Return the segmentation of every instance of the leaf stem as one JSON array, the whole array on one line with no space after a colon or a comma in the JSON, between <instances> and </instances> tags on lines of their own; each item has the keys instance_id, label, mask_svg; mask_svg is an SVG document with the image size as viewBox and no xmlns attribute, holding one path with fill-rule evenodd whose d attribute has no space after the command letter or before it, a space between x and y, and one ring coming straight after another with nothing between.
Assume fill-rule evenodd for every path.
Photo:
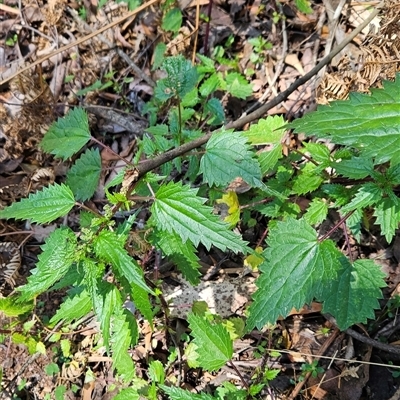
<instances>
[{"instance_id":1,"label":"leaf stem","mask_svg":"<svg viewBox=\"0 0 400 400\"><path fill-rule=\"evenodd\" d=\"M243 384L246 388L247 390L249 389L249 385L248 384L240 372L237 368L232 361L228 361L227 364L229 364L235 371L239 377Z\"/></svg>"},{"instance_id":2,"label":"leaf stem","mask_svg":"<svg viewBox=\"0 0 400 400\"><path fill-rule=\"evenodd\" d=\"M106 150L118 158L126 163L127 165L132 166L133 166L132 162L123 157L115 152L108 146L103 143L97 139L95 137L91 136L91 140L99 145L104 149Z\"/></svg>"},{"instance_id":3,"label":"leaf stem","mask_svg":"<svg viewBox=\"0 0 400 400\"><path fill-rule=\"evenodd\" d=\"M347 219L356 211L354 210L352 210L339 220L324 236L319 239L318 238L318 242L321 242L328 238L330 235L340 227L340 225L344 224Z\"/></svg>"}]
</instances>

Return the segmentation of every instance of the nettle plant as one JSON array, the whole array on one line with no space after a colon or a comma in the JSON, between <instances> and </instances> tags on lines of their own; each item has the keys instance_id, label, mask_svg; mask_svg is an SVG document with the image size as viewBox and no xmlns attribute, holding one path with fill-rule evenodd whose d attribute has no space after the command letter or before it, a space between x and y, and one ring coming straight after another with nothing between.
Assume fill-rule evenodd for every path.
<instances>
[{"instance_id":1,"label":"nettle plant","mask_svg":"<svg viewBox=\"0 0 400 400\"><path fill-rule=\"evenodd\" d=\"M40 294L53 289L68 288L68 295L51 321L52 326L62 320L69 323L94 311L100 326L104 344L112 356L116 371L126 385L121 394L131 394L144 387L151 398L159 388L173 399L183 396L183 389L168 387L162 367L153 360L149 370L150 382L137 384L134 365L127 351L138 342L139 333L136 316L123 305L129 298L145 319L152 323L159 303L167 315L166 305L153 300L161 291L147 280L137 260L128 253L126 245L140 206L134 199L145 197L149 204L150 217L146 222L146 234L141 238L174 262L188 281L195 285L199 282L198 246L240 253L259 266L258 289L248 310L245 328L206 314L189 314L188 320L192 337L189 364L215 372L233 357L233 339L254 328L260 328L315 300L323 302L323 312L332 314L341 330L374 317L384 283L384 275L372 259L352 259L347 237L348 250L343 253L329 236L340 227L359 241L365 220L378 225L389 244L400 222L400 200L395 190L400 183L400 134L399 130L400 78L393 82L386 82L383 89L371 89L371 95L353 93L349 100L335 102L286 125L282 117L267 117L250 126L249 130L240 133L218 127L208 140L204 140L205 132L224 123L224 114L219 97L233 95L244 99L252 89L238 73L219 73L212 60L202 56L197 68L180 56L165 59L162 65L167 77L157 82L154 98L147 106L151 124L141 141L136 159L108 185L105 192L109 203L100 214L83 205L95 192L101 172L100 152L92 147L87 116L84 110L76 108L52 125L40 145L44 150L63 160L79 155L68 172L65 183L56 183L0 211L0 218L29 219L33 222L44 224L65 216L75 207L80 211L80 230L76 233L66 226L60 226L46 240L36 266L25 285L18 288L18 295L1 301L1 310L14 314L17 306L33 300ZM233 228L239 225L243 229L254 222L257 217L268 221L268 236L262 254L250 247ZM310 136L299 151L283 152L287 127ZM319 234L319 226L327 219L329 210L336 210L341 217L328 233ZM249 185L250 190L242 194L223 191L238 176ZM229 204L229 214L225 222L213 211L215 200ZM242 396L255 394L269 381L256 378L254 385L246 385ZM114 215L123 210L131 211L123 223L117 224ZM333 151L311 138L325 139L338 147ZM302 210L295 200L304 196L310 203ZM157 113L167 116L163 124L157 124ZM179 180L170 178L171 170L178 171ZM111 281L104 278L110 271L115 278ZM195 153L190 151L201 146L202 150ZM146 161L138 162L144 153ZM162 175L155 174L160 166Z\"/></svg>"}]
</instances>

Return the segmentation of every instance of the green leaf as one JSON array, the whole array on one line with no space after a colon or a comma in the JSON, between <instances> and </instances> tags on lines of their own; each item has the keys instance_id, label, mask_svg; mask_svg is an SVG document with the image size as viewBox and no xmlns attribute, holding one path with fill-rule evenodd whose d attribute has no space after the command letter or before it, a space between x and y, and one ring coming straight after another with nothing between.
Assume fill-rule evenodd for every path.
<instances>
[{"instance_id":1,"label":"green leaf","mask_svg":"<svg viewBox=\"0 0 400 400\"><path fill-rule=\"evenodd\" d=\"M63 184L60 185L56 183L45 188L41 191L31 195L27 198L23 199L0 211L0 218L9 219L9 218L22 219L29 219L33 222L42 223L47 223L67 214L75 204L75 200L71 189Z\"/></svg>"},{"instance_id":2,"label":"green leaf","mask_svg":"<svg viewBox=\"0 0 400 400\"><path fill-rule=\"evenodd\" d=\"M124 388L126 389L122 389L117 395L113 397L113 400L139 400L141 397L137 390L130 388Z\"/></svg>"},{"instance_id":3,"label":"green leaf","mask_svg":"<svg viewBox=\"0 0 400 400\"><path fill-rule=\"evenodd\" d=\"M197 190L181 184L171 182L160 187L156 194L154 203L151 208L151 216L148 224L155 226L159 229L169 232L176 232L181 238L184 243L188 239L197 247L201 242L208 250L213 245L224 251L228 248L236 253L238 252L247 253L247 248L246 243L238 236L228 229L228 225L220 220L217 216L213 214L213 208L203 205L207 200L196 196Z\"/></svg>"},{"instance_id":4,"label":"green leaf","mask_svg":"<svg viewBox=\"0 0 400 400\"><path fill-rule=\"evenodd\" d=\"M51 363L47 365L46 364L45 371L48 376L52 376L57 374L61 371L56 363Z\"/></svg>"},{"instance_id":5,"label":"green leaf","mask_svg":"<svg viewBox=\"0 0 400 400\"><path fill-rule=\"evenodd\" d=\"M300 12L307 14L311 14L313 11L311 7L310 6L310 1L308 0L295 0L296 7L298 8Z\"/></svg>"},{"instance_id":6,"label":"green leaf","mask_svg":"<svg viewBox=\"0 0 400 400\"><path fill-rule=\"evenodd\" d=\"M156 246L159 247L166 256L171 256L176 263L179 269L183 274L183 275L192 285L196 285L200 282L199 277L201 275L199 271L200 266L199 259L196 254L196 249L190 241L183 242L180 236L175 232L167 232L159 232L156 236Z\"/></svg>"},{"instance_id":7,"label":"green leaf","mask_svg":"<svg viewBox=\"0 0 400 400\"><path fill-rule=\"evenodd\" d=\"M63 356L66 357L70 357L71 355L71 343L69 339L62 339L60 342L60 347L62 351Z\"/></svg>"},{"instance_id":8,"label":"green leaf","mask_svg":"<svg viewBox=\"0 0 400 400\"><path fill-rule=\"evenodd\" d=\"M265 119L261 119L255 124L251 125L248 131L242 132L242 135L246 137L251 144L256 145L269 144L273 144L277 145L281 143L285 134L285 122L282 116L269 116Z\"/></svg>"},{"instance_id":9,"label":"green leaf","mask_svg":"<svg viewBox=\"0 0 400 400\"><path fill-rule=\"evenodd\" d=\"M196 106L199 102L200 101L197 88L193 88L190 92L186 94L182 100L181 105L183 107L192 107Z\"/></svg>"},{"instance_id":10,"label":"green leaf","mask_svg":"<svg viewBox=\"0 0 400 400\"><path fill-rule=\"evenodd\" d=\"M78 269L84 269L84 276L83 281L90 296L92 300L93 304L93 308L96 313L100 313L101 309L101 305L99 303L99 284L101 284L105 268L104 264L95 260L89 258L85 258L78 263Z\"/></svg>"},{"instance_id":11,"label":"green leaf","mask_svg":"<svg viewBox=\"0 0 400 400\"><path fill-rule=\"evenodd\" d=\"M77 107L71 110L64 118L60 118L54 123L50 127L48 131L44 136L40 146L43 150L54 155L55 157L64 159L65 160L77 152L91 139L87 114L82 108Z\"/></svg>"},{"instance_id":12,"label":"green leaf","mask_svg":"<svg viewBox=\"0 0 400 400\"><path fill-rule=\"evenodd\" d=\"M352 233L355 239L359 242L360 242L361 238L361 224L363 216L363 212L361 209L357 209L351 214L347 220L347 226Z\"/></svg>"},{"instance_id":13,"label":"green leaf","mask_svg":"<svg viewBox=\"0 0 400 400\"><path fill-rule=\"evenodd\" d=\"M390 198L383 198L376 204L375 209L374 215L376 218L376 224L381 226L381 232L385 237L388 243L390 244L394 236L399 225L400 219L400 208L399 201L394 201Z\"/></svg>"},{"instance_id":14,"label":"green leaf","mask_svg":"<svg viewBox=\"0 0 400 400\"><path fill-rule=\"evenodd\" d=\"M77 241L75 233L68 228L59 228L50 234L45 243L41 248L42 252L38 257L36 268L31 271L32 275L28 277L28 283L17 289L22 293L21 300L29 300L44 292L60 279L64 276L75 260L77 247Z\"/></svg>"},{"instance_id":15,"label":"green leaf","mask_svg":"<svg viewBox=\"0 0 400 400\"><path fill-rule=\"evenodd\" d=\"M103 230L94 241L94 249L97 256L116 268L115 273L127 279L129 283L132 283L140 287L148 293L152 293L152 291L146 284L144 280L143 273L135 261L126 251L123 246L124 245L114 232Z\"/></svg>"},{"instance_id":16,"label":"green leaf","mask_svg":"<svg viewBox=\"0 0 400 400\"><path fill-rule=\"evenodd\" d=\"M169 57L164 60L162 67L168 74L167 78L159 80L155 89L155 96L161 101L165 101L172 97L176 96L182 99L186 94L193 90L197 83L197 72L196 68L192 66L191 62L187 60L181 55L173 57Z\"/></svg>"},{"instance_id":17,"label":"green leaf","mask_svg":"<svg viewBox=\"0 0 400 400\"><path fill-rule=\"evenodd\" d=\"M174 8L170 10L169 10L164 17L162 23L162 28L165 32L166 31L178 32L182 25L182 13L180 9L178 8Z\"/></svg>"},{"instance_id":18,"label":"green leaf","mask_svg":"<svg viewBox=\"0 0 400 400\"><path fill-rule=\"evenodd\" d=\"M215 66L215 61L210 58L198 53L196 55L200 60L202 64L202 65L197 66L197 67L199 74L212 73L214 73L216 71Z\"/></svg>"},{"instance_id":19,"label":"green leaf","mask_svg":"<svg viewBox=\"0 0 400 400\"><path fill-rule=\"evenodd\" d=\"M328 147L324 144L309 142L304 144L305 149L309 152L311 156L315 161L319 163L326 164L330 161L330 151Z\"/></svg>"},{"instance_id":20,"label":"green leaf","mask_svg":"<svg viewBox=\"0 0 400 400\"><path fill-rule=\"evenodd\" d=\"M155 360L150 362L148 369L148 374L151 381L155 383L164 384L165 378L165 374L163 365L159 360Z\"/></svg>"},{"instance_id":21,"label":"green leaf","mask_svg":"<svg viewBox=\"0 0 400 400\"><path fill-rule=\"evenodd\" d=\"M160 388L168 395L171 400L217 400L217 398L207 394L206 393L196 394L178 387L171 386L171 387L164 385L159 385Z\"/></svg>"},{"instance_id":22,"label":"green leaf","mask_svg":"<svg viewBox=\"0 0 400 400\"><path fill-rule=\"evenodd\" d=\"M362 179L372 174L374 170L374 166L372 160L367 158L361 157L353 157L348 160L343 160L339 162L332 165L335 169L338 174L352 179Z\"/></svg>"},{"instance_id":23,"label":"green leaf","mask_svg":"<svg viewBox=\"0 0 400 400\"><path fill-rule=\"evenodd\" d=\"M330 286L337 275L337 271L341 268L340 260L343 256L330 239L320 243L317 238L317 232L303 220L295 220L290 218L286 221L280 222L270 230L267 242L269 247L263 253L266 260L260 267L261 274L257 281L258 289L253 297L255 301L251 304L248 325L251 328L255 326L260 329L268 322L275 323L279 316L286 317L292 308L299 309L312 301L315 296L322 295Z\"/></svg>"},{"instance_id":24,"label":"green leaf","mask_svg":"<svg viewBox=\"0 0 400 400\"><path fill-rule=\"evenodd\" d=\"M262 175L266 175L268 173L272 172L276 167L279 159L282 158L282 150L283 148L281 144L273 145L273 148L270 150L261 152L258 157L262 174Z\"/></svg>"},{"instance_id":25,"label":"green leaf","mask_svg":"<svg viewBox=\"0 0 400 400\"><path fill-rule=\"evenodd\" d=\"M326 202L319 198L314 198L310 204L304 216L305 219L307 223L311 225L315 225L320 223L326 219L328 211L328 206Z\"/></svg>"},{"instance_id":26,"label":"green leaf","mask_svg":"<svg viewBox=\"0 0 400 400\"><path fill-rule=\"evenodd\" d=\"M115 286L107 282L102 282L99 286L99 299L98 303L96 298L91 300L97 303L95 309L97 318L100 323L101 330L106 350L109 352L110 340L110 335L111 323L114 312L114 310L122 309L122 304L121 295Z\"/></svg>"},{"instance_id":27,"label":"green leaf","mask_svg":"<svg viewBox=\"0 0 400 400\"><path fill-rule=\"evenodd\" d=\"M226 90L233 96L244 100L251 95L253 91L252 87L245 78L240 74L235 72L233 73L229 73L225 78L226 84Z\"/></svg>"},{"instance_id":28,"label":"green leaf","mask_svg":"<svg viewBox=\"0 0 400 400\"><path fill-rule=\"evenodd\" d=\"M169 134L169 130L168 125L164 124L158 124L154 126L152 126L147 128L146 131L152 134L152 135L156 135L165 136Z\"/></svg>"},{"instance_id":29,"label":"green leaf","mask_svg":"<svg viewBox=\"0 0 400 400\"><path fill-rule=\"evenodd\" d=\"M397 185L400 184L400 164L394 164L396 165L392 165L387 169L386 174L385 174L388 181L389 182L393 185Z\"/></svg>"},{"instance_id":30,"label":"green leaf","mask_svg":"<svg viewBox=\"0 0 400 400\"><path fill-rule=\"evenodd\" d=\"M328 195L332 197L335 201L335 205L338 207L342 206L346 204L350 201L351 197L354 193L350 190L344 186L337 184L326 184L322 186L322 190Z\"/></svg>"},{"instance_id":31,"label":"green leaf","mask_svg":"<svg viewBox=\"0 0 400 400\"><path fill-rule=\"evenodd\" d=\"M78 201L85 201L92 197L95 192L99 182L101 171L101 158L98 149L91 150L87 149L68 171L66 184L70 187Z\"/></svg>"},{"instance_id":32,"label":"green leaf","mask_svg":"<svg viewBox=\"0 0 400 400\"><path fill-rule=\"evenodd\" d=\"M346 205L342 207L341 212L345 214L350 211L354 210L358 208L363 208L372 205L376 203L381 199L383 194L381 188L377 184L373 183L366 183L360 187L355 196L351 201L351 202Z\"/></svg>"},{"instance_id":33,"label":"green leaf","mask_svg":"<svg viewBox=\"0 0 400 400\"><path fill-rule=\"evenodd\" d=\"M323 308L323 312L332 314L335 318L339 329L344 330L356 323L366 323L368 318L375 318L373 310L379 308L379 303L377 299L382 298L382 293L380 288L386 286L384 280L385 274L380 271L380 267L371 260L358 260L351 265L346 258L343 262L343 269L340 271L336 280L332 281L331 286L326 292L323 297L324 303Z\"/></svg>"},{"instance_id":34,"label":"green leaf","mask_svg":"<svg viewBox=\"0 0 400 400\"><path fill-rule=\"evenodd\" d=\"M65 385L59 385L55 390L55 400L64 400L65 397L64 396L67 390Z\"/></svg>"},{"instance_id":35,"label":"green leaf","mask_svg":"<svg viewBox=\"0 0 400 400\"><path fill-rule=\"evenodd\" d=\"M82 317L86 315L90 312L92 308L92 304L91 300L87 291L83 290L79 293L74 292L71 296L64 300L56 314L52 318L49 322L53 325L57 324L61 320L65 321L67 324Z\"/></svg>"},{"instance_id":36,"label":"green leaf","mask_svg":"<svg viewBox=\"0 0 400 400\"><path fill-rule=\"evenodd\" d=\"M21 302L17 296L9 296L4 298L0 298L0 313L2 313L8 317L14 317L22 315L32 310L34 306L33 302Z\"/></svg>"},{"instance_id":37,"label":"green leaf","mask_svg":"<svg viewBox=\"0 0 400 400\"><path fill-rule=\"evenodd\" d=\"M203 180L211 186L215 184L217 186L225 186L238 177L243 178L246 182L252 186L259 187L261 182L261 172L260 167L257 161L254 157L254 153L249 150L250 146L246 143L247 139L240 134L228 131L215 134L211 137L206 146L206 153L202 158L200 164L200 173L203 173Z\"/></svg>"},{"instance_id":38,"label":"green leaf","mask_svg":"<svg viewBox=\"0 0 400 400\"><path fill-rule=\"evenodd\" d=\"M143 316L150 324L152 328L154 314L152 308L148 292L141 287L131 282L131 289L130 293L134 304Z\"/></svg>"},{"instance_id":39,"label":"green leaf","mask_svg":"<svg viewBox=\"0 0 400 400\"><path fill-rule=\"evenodd\" d=\"M304 194L315 191L320 186L324 179L320 176L318 172L318 168L310 162L306 164L300 171L299 175L296 176L292 189L294 193L299 195Z\"/></svg>"},{"instance_id":40,"label":"green leaf","mask_svg":"<svg viewBox=\"0 0 400 400\"><path fill-rule=\"evenodd\" d=\"M159 42L156 46L154 50L153 56L153 60L152 71L153 71L157 69L161 66L164 59L164 55L167 49L167 47L165 43L161 42Z\"/></svg>"},{"instance_id":41,"label":"green leaf","mask_svg":"<svg viewBox=\"0 0 400 400\"><path fill-rule=\"evenodd\" d=\"M114 313L112 328L111 347L113 354L113 366L123 378L125 382L129 382L135 375L135 369L133 361L128 352L129 349L132 343L137 340L133 338L138 336L138 332L137 323L133 315L129 311L125 310L117 309Z\"/></svg>"},{"instance_id":42,"label":"green leaf","mask_svg":"<svg viewBox=\"0 0 400 400\"><path fill-rule=\"evenodd\" d=\"M211 322L203 317L197 316L192 313L188 313L188 320L191 331L191 334L194 338L194 343L197 347L196 351L199 356L197 360L200 366L209 372L217 370L226 364L233 356L233 343L227 330L222 324L211 324Z\"/></svg>"},{"instance_id":43,"label":"green leaf","mask_svg":"<svg viewBox=\"0 0 400 400\"><path fill-rule=\"evenodd\" d=\"M219 100L215 98L210 98L206 103L204 109L205 114L209 113L211 114L211 118L207 121L208 124L213 125L218 125L222 124L225 120L225 115L224 110L220 101L221 100Z\"/></svg>"},{"instance_id":44,"label":"green leaf","mask_svg":"<svg viewBox=\"0 0 400 400\"><path fill-rule=\"evenodd\" d=\"M203 82L199 89L199 91L202 97L206 97L214 93L220 84L220 79L218 75L217 74L213 74Z\"/></svg>"},{"instance_id":45,"label":"green leaf","mask_svg":"<svg viewBox=\"0 0 400 400\"><path fill-rule=\"evenodd\" d=\"M390 160L394 164L400 163L400 153L398 149L400 145L400 78L397 74L395 82L384 81L384 89L371 89L371 95L358 93L350 93L350 100L333 102L325 106L319 106L316 112L308 113L303 117L292 122L289 126L294 128L298 132L302 132L319 137L328 138L334 143L353 147L361 151L363 158L375 158L375 163L379 164Z\"/></svg>"}]
</instances>

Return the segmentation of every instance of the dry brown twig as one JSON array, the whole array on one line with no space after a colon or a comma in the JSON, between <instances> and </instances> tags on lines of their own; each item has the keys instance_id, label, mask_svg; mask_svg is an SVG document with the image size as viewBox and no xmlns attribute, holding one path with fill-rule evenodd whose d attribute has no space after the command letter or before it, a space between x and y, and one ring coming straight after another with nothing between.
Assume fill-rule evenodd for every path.
<instances>
[{"instance_id":1,"label":"dry brown twig","mask_svg":"<svg viewBox=\"0 0 400 400\"><path fill-rule=\"evenodd\" d=\"M322 356L325 352L330 346L334 341L339 334L339 329L336 329L330 336L323 344L317 354L317 356ZM311 372L308 372L302 381L298 382L293 391L289 397L289 400L294 400L301 390L311 375Z\"/></svg>"},{"instance_id":2,"label":"dry brown twig","mask_svg":"<svg viewBox=\"0 0 400 400\"><path fill-rule=\"evenodd\" d=\"M367 19L350 34L324 58L311 70L292 84L289 88L282 92L276 97L255 111L241 118L226 125L224 129L240 129L245 125L258 119L263 117L268 111L283 101L299 87L308 81L314 76L326 65L364 29L378 14L383 3L383 0L377 8L373 11ZM139 164L136 169L138 175L138 179L147 173L169 161L205 144L216 131L213 131L197 139L166 152L153 159L147 160Z\"/></svg>"},{"instance_id":3,"label":"dry brown twig","mask_svg":"<svg viewBox=\"0 0 400 400\"><path fill-rule=\"evenodd\" d=\"M52 57L70 49L83 43L93 38L111 28L121 23L127 19L138 14L144 10L151 5L158 2L160 0L150 0L134 10L127 13L122 17L117 19L116 20L93 32L84 37L79 39L48 54L39 59L25 67L19 70L5 79L0 81L0 87L13 79L19 75L42 63ZM1 74L0 77L1 80Z\"/></svg>"},{"instance_id":4,"label":"dry brown twig","mask_svg":"<svg viewBox=\"0 0 400 400\"><path fill-rule=\"evenodd\" d=\"M154 81L141 70L131 59L123 50L117 47L101 34L98 34L96 37L110 48L114 50L128 65L133 71L137 77L143 80L152 87L156 86L155 85ZM77 23L82 25L86 30L94 32L91 27L80 18L75 10L69 9L70 13L74 19Z\"/></svg>"}]
</instances>

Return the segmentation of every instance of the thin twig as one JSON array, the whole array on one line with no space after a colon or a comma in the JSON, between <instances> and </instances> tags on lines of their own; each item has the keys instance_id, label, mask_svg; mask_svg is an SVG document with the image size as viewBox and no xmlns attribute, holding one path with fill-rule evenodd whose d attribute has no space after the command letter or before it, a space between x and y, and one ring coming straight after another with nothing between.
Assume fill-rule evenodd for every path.
<instances>
[{"instance_id":1,"label":"thin twig","mask_svg":"<svg viewBox=\"0 0 400 400\"><path fill-rule=\"evenodd\" d=\"M323 2L325 6L327 14L329 21L329 36L326 41L325 50L325 55L330 53L335 36L338 23L342 10L347 0L340 0L340 1L334 13L332 9L328 8L333 4L327 0L324 0ZM325 72L326 66L319 71L319 76L321 79Z\"/></svg>"},{"instance_id":2,"label":"thin twig","mask_svg":"<svg viewBox=\"0 0 400 400\"><path fill-rule=\"evenodd\" d=\"M363 335L350 328L343 331L347 334L353 338L361 342L371 346L378 349L389 353L392 354L400 355L400 347L387 344L380 342L369 337Z\"/></svg>"},{"instance_id":3,"label":"thin twig","mask_svg":"<svg viewBox=\"0 0 400 400\"><path fill-rule=\"evenodd\" d=\"M292 93L315 75L326 65L348 44L371 22L380 11L380 7L377 7L363 23L350 34L346 38L340 45L336 46L329 55L325 57L311 70L292 84L289 88L279 94L278 96L248 115L241 118L226 125L224 129L240 129L246 124L263 117L271 109L286 99ZM205 144L216 131L213 131L198 139L192 141L162 154L152 159L144 161L137 166L138 178L142 177L147 173L169 161ZM383 5L383 1L379 4Z\"/></svg>"},{"instance_id":4,"label":"thin twig","mask_svg":"<svg viewBox=\"0 0 400 400\"><path fill-rule=\"evenodd\" d=\"M336 338L340 332L339 329L335 329L335 330L323 344L319 350L318 353L319 356L323 355L325 352L330 346ZM302 388L311 375L311 372L308 372L304 378L304 380L298 383L289 397L289 400L294 400L296 397L300 392Z\"/></svg>"},{"instance_id":5,"label":"thin twig","mask_svg":"<svg viewBox=\"0 0 400 400\"><path fill-rule=\"evenodd\" d=\"M243 117L251 112L257 108L260 104L264 104L269 95L273 89L274 86L282 72L284 65L288 49L288 42L286 26L286 20L282 17L282 36L283 40L282 47L282 52L279 60L276 66L275 73L273 77L268 83L268 88L264 92L260 99L247 110L243 113L241 117ZM280 11L282 11L282 7L283 6L279 5Z\"/></svg>"},{"instance_id":6,"label":"thin twig","mask_svg":"<svg viewBox=\"0 0 400 400\"><path fill-rule=\"evenodd\" d=\"M19 70L8 77L0 81L0 86L1 86L13 79L17 76L44 62L46 60L54 56L70 49L83 43L113 27L119 24L129 18L138 14L144 10L151 5L159 1L160 0L150 0L134 10L127 13L123 16L84 37L77 40L69 44L58 49L51 53L46 55L25 67Z\"/></svg>"},{"instance_id":7,"label":"thin twig","mask_svg":"<svg viewBox=\"0 0 400 400\"><path fill-rule=\"evenodd\" d=\"M114 50L128 65L132 69L136 76L148 83L151 87L155 87L155 82L140 69L125 52L114 44L109 41L104 35L98 33L97 37L100 41L107 45L109 48ZM77 23L82 25L85 29L89 31L93 31L93 29L79 17L76 11L68 7L69 12Z\"/></svg>"}]
</instances>

